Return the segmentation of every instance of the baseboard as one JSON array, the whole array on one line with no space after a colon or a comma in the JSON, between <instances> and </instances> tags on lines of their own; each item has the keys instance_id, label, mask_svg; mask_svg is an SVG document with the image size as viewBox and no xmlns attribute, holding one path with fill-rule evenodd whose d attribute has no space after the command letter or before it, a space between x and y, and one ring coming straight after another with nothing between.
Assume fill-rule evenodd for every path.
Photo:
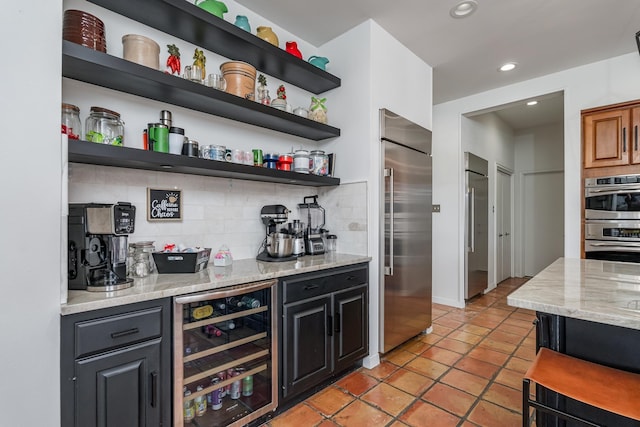
<instances>
[{"instance_id":1,"label":"baseboard","mask_svg":"<svg viewBox=\"0 0 640 427\"><path fill-rule=\"evenodd\" d=\"M432 302L435 303L454 307L459 308L463 308L466 306L465 305L464 301L452 300L452 299L436 297L432 297Z\"/></svg>"},{"instance_id":2,"label":"baseboard","mask_svg":"<svg viewBox=\"0 0 640 427\"><path fill-rule=\"evenodd\" d=\"M374 353L376 354L370 355L368 356L363 359L362 362L363 367L368 368L366 369L371 369L375 367L380 364L380 358L379 353Z\"/></svg>"}]
</instances>

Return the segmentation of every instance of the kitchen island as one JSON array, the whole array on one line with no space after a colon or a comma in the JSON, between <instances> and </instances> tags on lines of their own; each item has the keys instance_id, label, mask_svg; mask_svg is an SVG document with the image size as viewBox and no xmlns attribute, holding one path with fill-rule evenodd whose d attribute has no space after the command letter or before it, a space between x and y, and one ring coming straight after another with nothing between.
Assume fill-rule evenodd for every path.
<instances>
[{"instance_id":1,"label":"kitchen island","mask_svg":"<svg viewBox=\"0 0 640 427\"><path fill-rule=\"evenodd\" d=\"M253 259L247 259L235 260L232 265L225 267L214 267L211 260L208 268L200 272L189 274L152 274L146 277L134 279L134 285L130 288L118 291L105 293L101 292L69 291L66 303L61 305L61 315L67 315L139 302L181 295L196 292L219 289L247 283L324 270L332 268L369 262L371 258L367 256L333 253L301 257L294 261L280 262L264 262Z\"/></svg>"},{"instance_id":2,"label":"kitchen island","mask_svg":"<svg viewBox=\"0 0 640 427\"><path fill-rule=\"evenodd\" d=\"M640 264L581 259L560 258L507 297L508 305L536 311L536 336L537 348L544 347L582 359L631 372L640 373L640 284ZM551 406L565 409L606 425L627 426L638 426L637 422L609 414L556 394L538 390L542 400ZM562 425L553 417L546 415L538 419L538 426Z\"/></svg>"}]
</instances>

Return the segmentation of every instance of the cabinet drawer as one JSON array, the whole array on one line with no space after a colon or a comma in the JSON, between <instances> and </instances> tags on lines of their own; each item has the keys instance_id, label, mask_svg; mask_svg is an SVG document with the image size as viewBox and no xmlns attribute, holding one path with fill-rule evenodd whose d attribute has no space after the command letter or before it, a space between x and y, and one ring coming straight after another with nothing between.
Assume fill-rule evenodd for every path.
<instances>
[{"instance_id":1,"label":"cabinet drawer","mask_svg":"<svg viewBox=\"0 0 640 427\"><path fill-rule=\"evenodd\" d=\"M282 280L283 303L288 303L330 293L366 283L368 279L366 266L357 266L349 268L343 268L321 271L320 272L287 277Z\"/></svg>"},{"instance_id":2,"label":"cabinet drawer","mask_svg":"<svg viewBox=\"0 0 640 427\"><path fill-rule=\"evenodd\" d=\"M121 314L98 319L79 322L75 323L75 358L102 351L104 351L149 339L161 336L162 326L162 307L154 307L149 309Z\"/></svg>"}]
</instances>

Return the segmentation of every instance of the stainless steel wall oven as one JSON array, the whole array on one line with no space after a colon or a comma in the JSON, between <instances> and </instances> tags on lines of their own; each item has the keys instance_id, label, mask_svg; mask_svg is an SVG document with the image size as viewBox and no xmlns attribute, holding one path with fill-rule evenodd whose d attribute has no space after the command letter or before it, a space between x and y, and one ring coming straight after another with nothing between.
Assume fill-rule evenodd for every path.
<instances>
[{"instance_id":1,"label":"stainless steel wall oven","mask_svg":"<svg viewBox=\"0 0 640 427\"><path fill-rule=\"evenodd\" d=\"M585 257L589 259L595 259L632 262L640 262L640 174L594 178L586 178L585 183Z\"/></svg>"}]
</instances>

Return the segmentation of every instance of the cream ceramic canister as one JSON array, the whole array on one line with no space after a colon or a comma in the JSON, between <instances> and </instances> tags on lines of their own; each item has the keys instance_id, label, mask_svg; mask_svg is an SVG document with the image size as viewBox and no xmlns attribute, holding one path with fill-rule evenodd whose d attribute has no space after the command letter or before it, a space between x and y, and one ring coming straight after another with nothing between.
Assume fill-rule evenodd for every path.
<instances>
[{"instance_id":1,"label":"cream ceramic canister","mask_svg":"<svg viewBox=\"0 0 640 427\"><path fill-rule=\"evenodd\" d=\"M279 47L279 41L277 35L273 31L271 27L263 26L259 26L257 29L256 36L268 42L277 47Z\"/></svg>"}]
</instances>

